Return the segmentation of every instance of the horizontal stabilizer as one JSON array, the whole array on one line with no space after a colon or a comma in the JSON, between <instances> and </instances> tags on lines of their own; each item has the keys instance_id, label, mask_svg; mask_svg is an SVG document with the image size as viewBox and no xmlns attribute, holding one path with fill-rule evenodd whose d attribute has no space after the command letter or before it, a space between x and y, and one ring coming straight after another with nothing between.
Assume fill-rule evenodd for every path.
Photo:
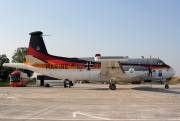
<instances>
[{"instance_id":1,"label":"horizontal stabilizer","mask_svg":"<svg viewBox=\"0 0 180 121\"><path fill-rule=\"evenodd\" d=\"M40 64L45 64L45 62L32 56L33 55L27 55L25 56L26 60L31 64L29 65Z\"/></svg>"},{"instance_id":2,"label":"horizontal stabilizer","mask_svg":"<svg viewBox=\"0 0 180 121\"><path fill-rule=\"evenodd\" d=\"M3 66L6 67L17 68L24 69L28 69L26 64L22 63L4 63Z\"/></svg>"}]
</instances>

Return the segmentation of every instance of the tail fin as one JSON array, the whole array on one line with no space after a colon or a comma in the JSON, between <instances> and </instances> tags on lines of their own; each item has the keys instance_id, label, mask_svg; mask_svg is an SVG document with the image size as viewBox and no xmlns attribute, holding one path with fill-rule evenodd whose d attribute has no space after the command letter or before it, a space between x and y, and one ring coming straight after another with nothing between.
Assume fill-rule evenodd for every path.
<instances>
[{"instance_id":1,"label":"tail fin","mask_svg":"<svg viewBox=\"0 0 180 121\"><path fill-rule=\"evenodd\" d=\"M43 39L42 36L43 33L41 31L38 31L30 33L31 36L29 45L26 56L26 63L29 63L30 65L37 64L41 64L49 62L54 63L61 63L63 61L78 61L80 60L76 58L72 58L60 57L48 54L48 52L47 52L45 44Z\"/></svg>"},{"instance_id":2,"label":"tail fin","mask_svg":"<svg viewBox=\"0 0 180 121\"><path fill-rule=\"evenodd\" d=\"M48 55L48 53L46 49L46 47L43 40L42 35L43 33L40 31L37 31L30 33L31 36L29 45L27 53L27 55L31 55L37 57L39 57L37 56L41 54Z\"/></svg>"}]
</instances>

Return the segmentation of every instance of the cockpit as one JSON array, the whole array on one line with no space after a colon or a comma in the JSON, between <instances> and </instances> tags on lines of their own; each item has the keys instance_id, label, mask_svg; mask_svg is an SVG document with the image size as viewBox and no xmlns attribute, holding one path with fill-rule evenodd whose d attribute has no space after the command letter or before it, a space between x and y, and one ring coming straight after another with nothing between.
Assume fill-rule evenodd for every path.
<instances>
[{"instance_id":1,"label":"cockpit","mask_svg":"<svg viewBox=\"0 0 180 121\"><path fill-rule=\"evenodd\" d=\"M162 60L158 60L157 63L157 65L166 65Z\"/></svg>"}]
</instances>

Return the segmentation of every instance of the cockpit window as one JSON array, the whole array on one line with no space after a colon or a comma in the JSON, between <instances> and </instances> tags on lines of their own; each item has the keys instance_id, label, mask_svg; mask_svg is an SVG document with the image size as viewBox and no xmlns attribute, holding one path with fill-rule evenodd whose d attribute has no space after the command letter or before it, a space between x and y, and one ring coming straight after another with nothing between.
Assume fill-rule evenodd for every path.
<instances>
[{"instance_id":1,"label":"cockpit window","mask_svg":"<svg viewBox=\"0 0 180 121\"><path fill-rule=\"evenodd\" d=\"M157 63L157 65L166 65L163 61L159 60Z\"/></svg>"}]
</instances>

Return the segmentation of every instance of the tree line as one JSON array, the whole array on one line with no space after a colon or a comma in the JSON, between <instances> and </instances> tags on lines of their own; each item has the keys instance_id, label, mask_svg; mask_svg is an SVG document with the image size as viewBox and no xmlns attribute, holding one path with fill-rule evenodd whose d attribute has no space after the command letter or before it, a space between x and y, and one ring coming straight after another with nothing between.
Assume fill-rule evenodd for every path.
<instances>
[{"instance_id":1,"label":"tree line","mask_svg":"<svg viewBox=\"0 0 180 121\"><path fill-rule=\"evenodd\" d=\"M6 81L8 78L9 74L16 70L23 71L21 72L27 73L28 77L31 77L33 74L33 72L28 70L22 69L11 68L7 67L3 67L3 64L6 63L10 63L10 61L8 57L7 58L6 54L2 54L2 56L0 53L0 79ZM12 58L12 63L22 63L26 61L25 56L27 52L27 48L25 47L19 47L21 48L17 48L14 52Z\"/></svg>"}]
</instances>

